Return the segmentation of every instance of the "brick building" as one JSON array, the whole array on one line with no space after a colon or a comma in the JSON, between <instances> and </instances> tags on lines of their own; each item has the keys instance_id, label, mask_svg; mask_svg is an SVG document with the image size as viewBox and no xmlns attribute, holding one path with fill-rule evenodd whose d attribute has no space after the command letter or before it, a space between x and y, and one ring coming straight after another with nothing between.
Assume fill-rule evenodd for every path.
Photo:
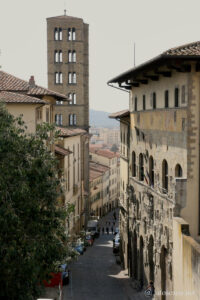
<instances>
[{"instance_id":1,"label":"brick building","mask_svg":"<svg viewBox=\"0 0 200 300\"><path fill-rule=\"evenodd\" d=\"M82 128L88 130L89 126L89 72L88 39L88 24L85 24L82 19L65 15L61 16L47 18L47 47L48 69L48 87L53 90L59 92L68 96L69 104L57 103L55 108L57 125L59 125Z\"/></svg>"}]
</instances>

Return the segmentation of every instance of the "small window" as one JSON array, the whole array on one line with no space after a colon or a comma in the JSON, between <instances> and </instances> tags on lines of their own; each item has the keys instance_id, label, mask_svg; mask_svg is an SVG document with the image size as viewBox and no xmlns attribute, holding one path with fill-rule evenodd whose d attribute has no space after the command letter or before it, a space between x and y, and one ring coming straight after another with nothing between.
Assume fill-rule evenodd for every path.
<instances>
[{"instance_id":1,"label":"small window","mask_svg":"<svg viewBox=\"0 0 200 300\"><path fill-rule=\"evenodd\" d=\"M152 156L150 156L149 161L149 184L150 186L154 186L154 161Z\"/></svg>"},{"instance_id":2,"label":"small window","mask_svg":"<svg viewBox=\"0 0 200 300\"><path fill-rule=\"evenodd\" d=\"M56 114L55 117L55 121L56 125L59 125L57 126L62 125L62 114Z\"/></svg>"},{"instance_id":3,"label":"small window","mask_svg":"<svg viewBox=\"0 0 200 300\"><path fill-rule=\"evenodd\" d=\"M147 96L143 95L143 110L146 110L146 97Z\"/></svg>"},{"instance_id":4,"label":"small window","mask_svg":"<svg viewBox=\"0 0 200 300\"><path fill-rule=\"evenodd\" d=\"M153 109L156 109L156 93L154 91L153 96Z\"/></svg>"},{"instance_id":5,"label":"small window","mask_svg":"<svg viewBox=\"0 0 200 300\"><path fill-rule=\"evenodd\" d=\"M57 49L54 53L54 62L58 62L59 60L58 56L58 52Z\"/></svg>"},{"instance_id":6,"label":"small window","mask_svg":"<svg viewBox=\"0 0 200 300\"><path fill-rule=\"evenodd\" d=\"M169 106L169 93L167 89L165 92L165 108L168 108Z\"/></svg>"},{"instance_id":7,"label":"small window","mask_svg":"<svg viewBox=\"0 0 200 300\"><path fill-rule=\"evenodd\" d=\"M139 156L139 180L142 181L144 180L144 160L142 152Z\"/></svg>"},{"instance_id":8,"label":"small window","mask_svg":"<svg viewBox=\"0 0 200 300\"><path fill-rule=\"evenodd\" d=\"M68 62L72 62L72 53L70 49L68 52Z\"/></svg>"},{"instance_id":9,"label":"small window","mask_svg":"<svg viewBox=\"0 0 200 300\"><path fill-rule=\"evenodd\" d=\"M69 93L68 96L69 101L70 99L69 103L71 106L72 102L72 93Z\"/></svg>"},{"instance_id":10,"label":"small window","mask_svg":"<svg viewBox=\"0 0 200 300\"><path fill-rule=\"evenodd\" d=\"M62 28L59 28L59 39L61 42L62 38Z\"/></svg>"},{"instance_id":11,"label":"small window","mask_svg":"<svg viewBox=\"0 0 200 300\"><path fill-rule=\"evenodd\" d=\"M179 107L179 90L180 89L176 88L175 89L174 98L175 96L174 101L174 105L175 107Z\"/></svg>"},{"instance_id":12,"label":"small window","mask_svg":"<svg viewBox=\"0 0 200 300\"><path fill-rule=\"evenodd\" d=\"M76 102L76 93L73 93L73 103L75 106Z\"/></svg>"},{"instance_id":13,"label":"small window","mask_svg":"<svg viewBox=\"0 0 200 300\"><path fill-rule=\"evenodd\" d=\"M182 91L180 92L182 92L181 96L181 100L182 104L185 104L186 103L185 98L186 94L185 96L185 85L182 86Z\"/></svg>"},{"instance_id":14,"label":"small window","mask_svg":"<svg viewBox=\"0 0 200 300\"><path fill-rule=\"evenodd\" d=\"M73 125L76 125L77 121L77 119L76 114L73 114Z\"/></svg>"},{"instance_id":15,"label":"small window","mask_svg":"<svg viewBox=\"0 0 200 300\"><path fill-rule=\"evenodd\" d=\"M59 75L59 84L62 84L63 82L62 72L60 72Z\"/></svg>"},{"instance_id":16,"label":"small window","mask_svg":"<svg viewBox=\"0 0 200 300\"><path fill-rule=\"evenodd\" d=\"M59 62L62 62L62 50L60 50L59 53Z\"/></svg>"},{"instance_id":17,"label":"small window","mask_svg":"<svg viewBox=\"0 0 200 300\"><path fill-rule=\"evenodd\" d=\"M58 38L58 28L55 28L54 31L54 40L56 40L57 42Z\"/></svg>"},{"instance_id":18,"label":"small window","mask_svg":"<svg viewBox=\"0 0 200 300\"><path fill-rule=\"evenodd\" d=\"M74 28L72 28L72 39L73 41L76 40L76 29Z\"/></svg>"},{"instance_id":19,"label":"small window","mask_svg":"<svg viewBox=\"0 0 200 300\"><path fill-rule=\"evenodd\" d=\"M59 76L58 72L55 72L55 84L58 84L59 82Z\"/></svg>"},{"instance_id":20,"label":"small window","mask_svg":"<svg viewBox=\"0 0 200 300\"><path fill-rule=\"evenodd\" d=\"M135 103L134 101L135 105L134 110L137 111L137 97L135 97Z\"/></svg>"},{"instance_id":21,"label":"small window","mask_svg":"<svg viewBox=\"0 0 200 300\"><path fill-rule=\"evenodd\" d=\"M134 151L132 153L132 177L135 177L136 175L136 155Z\"/></svg>"},{"instance_id":22,"label":"small window","mask_svg":"<svg viewBox=\"0 0 200 300\"><path fill-rule=\"evenodd\" d=\"M162 167L162 182L163 192L166 193L168 192L168 164L166 160L163 160Z\"/></svg>"},{"instance_id":23,"label":"small window","mask_svg":"<svg viewBox=\"0 0 200 300\"><path fill-rule=\"evenodd\" d=\"M68 74L68 83L71 84L72 84L72 73L70 71Z\"/></svg>"},{"instance_id":24,"label":"small window","mask_svg":"<svg viewBox=\"0 0 200 300\"><path fill-rule=\"evenodd\" d=\"M72 33L71 28L68 28L68 40L71 41L72 39Z\"/></svg>"},{"instance_id":25,"label":"small window","mask_svg":"<svg viewBox=\"0 0 200 300\"><path fill-rule=\"evenodd\" d=\"M72 62L76 62L76 52L75 49L72 53Z\"/></svg>"},{"instance_id":26,"label":"small window","mask_svg":"<svg viewBox=\"0 0 200 300\"><path fill-rule=\"evenodd\" d=\"M182 169L180 165L181 164L177 164L175 168L175 177L182 177Z\"/></svg>"},{"instance_id":27,"label":"small window","mask_svg":"<svg viewBox=\"0 0 200 300\"><path fill-rule=\"evenodd\" d=\"M76 79L77 81L76 76L76 72L73 72L73 84L76 84Z\"/></svg>"},{"instance_id":28,"label":"small window","mask_svg":"<svg viewBox=\"0 0 200 300\"><path fill-rule=\"evenodd\" d=\"M72 126L73 124L73 115L71 114L69 114L69 126Z\"/></svg>"}]
</instances>

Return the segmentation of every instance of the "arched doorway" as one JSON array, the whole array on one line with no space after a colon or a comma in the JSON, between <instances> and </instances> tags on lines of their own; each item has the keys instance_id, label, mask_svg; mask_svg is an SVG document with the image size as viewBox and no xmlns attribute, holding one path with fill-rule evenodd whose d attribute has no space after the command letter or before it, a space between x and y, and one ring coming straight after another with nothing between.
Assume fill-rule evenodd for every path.
<instances>
[{"instance_id":1,"label":"arched doorway","mask_svg":"<svg viewBox=\"0 0 200 300\"><path fill-rule=\"evenodd\" d=\"M162 245L160 259L161 275L161 290L162 294L161 299L164 300L166 299L166 294L165 296L166 288L166 248L163 246Z\"/></svg>"},{"instance_id":2,"label":"arched doorway","mask_svg":"<svg viewBox=\"0 0 200 300\"><path fill-rule=\"evenodd\" d=\"M144 247L143 238L144 237L140 236L140 241L139 256L139 279L141 287L142 288L144 284L144 263L143 265L144 258L143 249Z\"/></svg>"},{"instance_id":3,"label":"arched doorway","mask_svg":"<svg viewBox=\"0 0 200 300\"><path fill-rule=\"evenodd\" d=\"M132 243L133 254L132 265L132 275L133 279L137 280L138 278L138 262L137 247L137 235L135 229L134 231Z\"/></svg>"},{"instance_id":4,"label":"arched doorway","mask_svg":"<svg viewBox=\"0 0 200 300\"><path fill-rule=\"evenodd\" d=\"M149 241L148 249L148 253L149 269L149 282L151 279L154 283L154 267L153 252L154 242L153 237L151 234Z\"/></svg>"}]
</instances>

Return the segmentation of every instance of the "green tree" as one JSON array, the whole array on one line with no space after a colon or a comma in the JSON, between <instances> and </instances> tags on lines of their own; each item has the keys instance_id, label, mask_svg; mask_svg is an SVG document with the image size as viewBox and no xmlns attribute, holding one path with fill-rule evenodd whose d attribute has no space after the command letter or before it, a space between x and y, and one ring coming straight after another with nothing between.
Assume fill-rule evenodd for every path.
<instances>
[{"instance_id":1,"label":"green tree","mask_svg":"<svg viewBox=\"0 0 200 300\"><path fill-rule=\"evenodd\" d=\"M42 281L49 278L50 272L55 271L59 262L65 260L68 254L67 247L67 238L65 232L65 221L72 208L72 207L65 208L58 205L57 198L62 192L60 186L57 164L57 160L49 150L51 141L49 130L54 130L47 125L40 126L35 135L28 135L23 122L21 118L16 119L6 111L4 107L0 106L0 267L0 299L7 299L27 300L32 299L36 299L39 294L42 285Z\"/></svg>"}]
</instances>

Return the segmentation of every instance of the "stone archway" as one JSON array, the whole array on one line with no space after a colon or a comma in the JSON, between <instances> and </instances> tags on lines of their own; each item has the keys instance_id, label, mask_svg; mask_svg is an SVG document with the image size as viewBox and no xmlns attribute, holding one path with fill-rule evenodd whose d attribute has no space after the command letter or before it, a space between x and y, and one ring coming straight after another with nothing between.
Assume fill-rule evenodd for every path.
<instances>
[{"instance_id":1,"label":"stone archway","mask_svg":"<svg viewBox=\"0 0 200 300\"><path fill-rule=\"evenodd\" d=\"M149 240L148 249L148 253L149 269L149 282L151 279L154 283L154 265L153 254L154 240L152 235L151 235Z\"/></svg>"},{"instance_id":2,"label":"stone archway","mask_svg":"<svg viewBox=\"0 0 200 300\"><path fill-rule=\"evenodd\" d=\"M142 288L144 284L144 252L143 254L144 250L144 245L143 238L144 237L140 236L140 241L139 256L139 280L141 287Z\"/></svg>"},{"instance_id":3,"label":"stone archway","mask_svg":"<svg viewBox=\"0 0 200 300\"><path fill-rule=\"evenodd\" d=\"M162 294L161 299L164 300L166 299L166 294L165 296L166 288L166 256L167 254L166 249L163 245L161 249L160 260L161 276L161 290Z\"/></svg>"},{"instance_id":4,"label":"stone archway","mask_svg":"<svg viewBox=\"0 0 200 300\"><path fill-rule=\"evenodd\" d=\"M133 279L137 280L138 278L138 262L137 247L137 235L135 230L134 230L132 242L133 255L132 264L132 275Z\"/></svg>"}]
</instances>

